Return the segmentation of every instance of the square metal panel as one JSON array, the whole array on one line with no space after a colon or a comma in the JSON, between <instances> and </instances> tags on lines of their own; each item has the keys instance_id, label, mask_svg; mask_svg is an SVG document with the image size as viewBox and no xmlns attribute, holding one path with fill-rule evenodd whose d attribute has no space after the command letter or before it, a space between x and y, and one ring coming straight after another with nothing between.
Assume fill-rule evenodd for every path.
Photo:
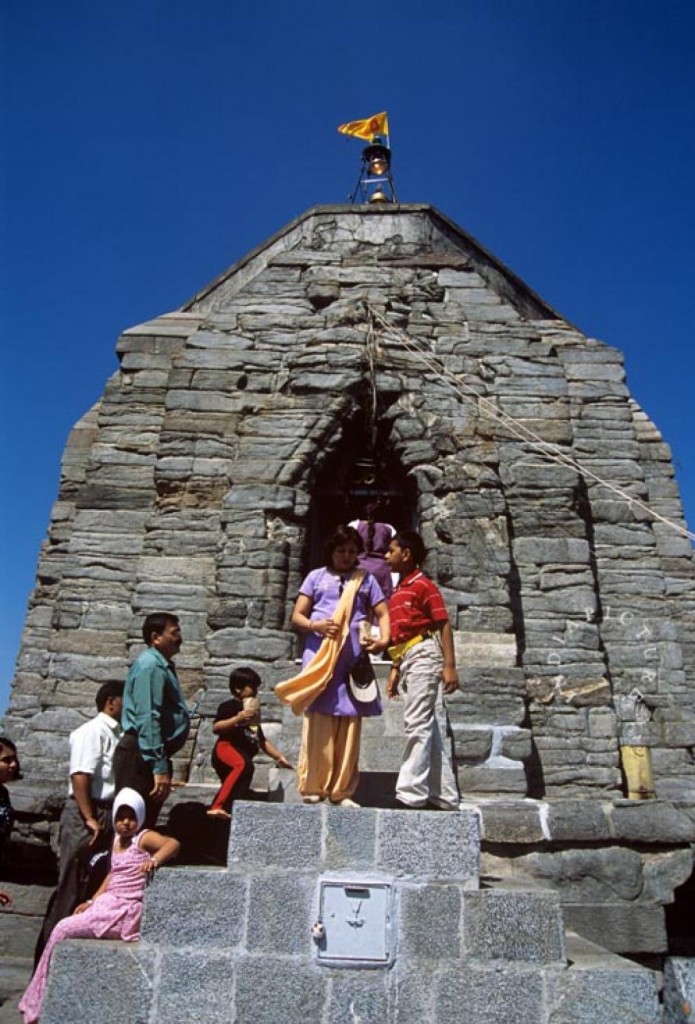
<instances>
[{"instance_id":1,"label":"square metal panel","mask_svg":"<svg viewBox=\"0 0 695 1024\"><path fill-rule=\"evenodd\" d=\"M319 916L326 933L318 945L318 959L323 961L358 963L370 965L388 964L391 953L390 931L391 885L381 882L371 882L332 880L320 882Z\"/></svg>"}]
</instances>

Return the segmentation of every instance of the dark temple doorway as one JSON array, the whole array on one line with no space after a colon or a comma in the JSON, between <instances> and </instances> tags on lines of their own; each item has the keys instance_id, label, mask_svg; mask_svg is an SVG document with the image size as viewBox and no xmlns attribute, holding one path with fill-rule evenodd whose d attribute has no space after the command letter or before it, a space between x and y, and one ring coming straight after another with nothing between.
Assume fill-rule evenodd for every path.
<instances>
[{"instance_id":1,"label":"dark temple doorway","mask_svg":"<svg viewBox=\"0 0 695 1024\"><path fill-rule=\"evenodd\" d=\"M357 431L351 426L345 433L343 443L318 474L313 490L310 508L309 525L305 554L305 570L324 564L324 542L338 526L356 519L368 519L372 511L377 521L389 523L397 530L417 528L417 492L414 482L404 474L399 461L387 444L370 445L366 431Z\"/></svg>"}]
</instances>

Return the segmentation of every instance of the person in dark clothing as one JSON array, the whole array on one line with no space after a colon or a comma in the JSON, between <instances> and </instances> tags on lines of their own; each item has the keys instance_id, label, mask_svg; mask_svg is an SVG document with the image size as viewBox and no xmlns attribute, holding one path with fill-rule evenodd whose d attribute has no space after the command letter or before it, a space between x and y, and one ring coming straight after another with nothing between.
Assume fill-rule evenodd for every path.
<instances>
[{"instance_id":1,"label":"person in dark clothing","mask_svg":"<svg viewBox=\"0 0 695 1024\"><path fill-rule=\"evenodd\" d=\"M230 818L233 800L247 793L254 773L253 759L260 749L274 759L277 767L292 768L284 756L264 735L260 721L260 704L257 694L262 684L259 675L252 668L242 667L231 671L229 682L231 698L219 705L213 725L213 731L217 737L212 756L212 763L222 783L208 811L211 816Z\"/></svg>"},{"instance_id":2,"label":"person in dark clothing","mask_svg":"<svg viewBox=\"0 0 695 1024\"><path fill-rule=\"evenodd\" d=\"M10 835L14 822L14 813L5 784L21 778L21 772L16 747L13 741L5 737L0 737L0 868L2 868L6 848L9 843ZM12 902L9 893L0 889L0 906L6 906Z\"/></svg>"}]
</instances>

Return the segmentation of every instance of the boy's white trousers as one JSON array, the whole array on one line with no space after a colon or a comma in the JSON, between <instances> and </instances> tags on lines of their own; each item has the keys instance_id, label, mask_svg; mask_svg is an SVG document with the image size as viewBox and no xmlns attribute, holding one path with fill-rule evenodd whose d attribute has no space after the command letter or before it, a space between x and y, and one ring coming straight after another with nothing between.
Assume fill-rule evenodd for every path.
<instances>
[{"instance_id":1,"label":"boy's white trousers","mask_svg":"<svg viewBox=\"0 0 695 1024\"><path fill-rule=\"evenodd\" d=\"M444 808L458 807L459 797L453 770L445 751L436 711L443 661L441 649L435 639L428 638L408 650L400 664L399 687L404 704L404 722L406 737L406 745L395 794L400 801L413 807L424 807L428 801Z\"/></svg>"}]
</instances>

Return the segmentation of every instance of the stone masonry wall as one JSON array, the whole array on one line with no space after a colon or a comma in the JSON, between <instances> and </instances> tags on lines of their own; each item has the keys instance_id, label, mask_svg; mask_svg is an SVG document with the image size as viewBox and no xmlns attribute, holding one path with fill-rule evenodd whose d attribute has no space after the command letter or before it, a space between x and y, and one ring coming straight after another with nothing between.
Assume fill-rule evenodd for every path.
<instances>
[{"instance_id":1,"label":"stone masonry wall","mask_svg":"<svg viewBox=\"0 0 695 1024\"><path fill-rule=\"evenodd\" d=\"M270 688L293 670L297 646L287 622L307 561L315 489L366 423L376 387L378 453L411 484L414 505L395 526L417 522L431 551L427 569L443 589L454 626L463 687L447 703L461 792L475 798L617 801L624 795L620 742L650 746L657 798L691 805L695 799L695 576L691 543L629 499L644 501L666 518L683 521L668 447L627 389L620 353L572 327L475 241L428 205L392 208L322 207L307 212L217 279L182 308L125 331L116 345L121 366L70 435L63 459L60 490L40 558L4 729L17 740L28 772L23 791L41 793L20 822L29 843L46 844L48 819L53 841L68 761L67 734L93 713L93 696L103 681L122 678L141 649L140 626L148 611L169 609L181 615L185 641L177 666L187 695L202 695L202 719L175 763L179 778L210 779L211 720L233 664L254 664L265 680L265 717L277 731L282 716ZM563 841L583 843L584 812L577 811ZM506 827L513 844L521 820L515 810ZM684 834L668 849L680 851L693 839ZM644 698L638 715L631 695L637 689Z\"/></svg>"},{"instance_id":2,"label":"stone masonry wall","mask_svg":"<svg viewBox=\"0 0 695 1024\"><path fill-rule=\"evenodd\" d=\"M140 647L139 622L154 607L179 611L186 636L179 667L187 693L221 691L231 661L257 661L272 683L296 653L286 620L300 577L313 483L365 413L368 326L374 310L393 326L394 334L373 320L380 443L417 487L417 520L434 553L428 567L446 590L465 674L464 692L451 704L464 790L548 794L620 791L618 699L639 688L652 714L647 726L660 796L695 794L694 725L688 714L695 682L686 678L685 655L695 649L692 549L688 541L603 485L600 477L682 522L668 447L628 394L619 352L587 338L558 316L480 246L429 207L374 208L344 207L311 210L195 297L185 308L126 331L118 342L119 367L96 406L77 424L66 447L61 485L28 614L6 728L16 734L33 773L59 777L66 755L65 735L91 712L92 694L105 679L122 679ZM517 426L530 430L577 462L561 466L516 433ZM493 754L515 763L506 773L494 770ZM426 357L403 345L404 336L422 347ZM464 395L452 388L450 374L463 383ZM180 769L195 755L189 745Z\"/></svg>"}]
</instances>

